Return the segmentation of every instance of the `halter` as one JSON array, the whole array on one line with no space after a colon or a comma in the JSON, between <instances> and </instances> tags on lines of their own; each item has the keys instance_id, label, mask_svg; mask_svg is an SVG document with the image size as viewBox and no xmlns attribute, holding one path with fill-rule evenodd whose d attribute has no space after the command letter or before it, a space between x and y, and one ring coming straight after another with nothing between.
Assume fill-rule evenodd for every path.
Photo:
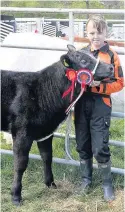
<instances>
[{"instance_id":1,"label":"halter","mask_svg":"<svg viewBox=\"0 0 125 212\"><path fill-rule=\"evenodd\" d=\"M74 106L79 99L82 95L86 88L86 85L90 85L93 80L93 75L94 75L96 70L98 66L100 61L99 58L98 58L95 66L93 70L94 71L91 71L87 69L81 69L77 71L76 71L73 69L67 69L66 71L66 75L68 79L72 82L70 87L64 92L62 98L63 98L69 94L71 91L70 100L71 104L69 106L66 110L67 111L65 111L67 115ZM75 101L72 102L72 98L73 99L74 90L76 86L76 82L80 83L81 85L81 89L80 93L76 99Z\"/></svg>"},{"instance_id":2,"label":"halter","mask_svg":"<svg viewBox=\"0 0 125 212\"><path fill-rule=\"evenodd\" d=\"M94 75L96 70L98 66L100 61L99 57L98 56L96 64L92 72L93 76Z\"/></svg>"}]
</instances>

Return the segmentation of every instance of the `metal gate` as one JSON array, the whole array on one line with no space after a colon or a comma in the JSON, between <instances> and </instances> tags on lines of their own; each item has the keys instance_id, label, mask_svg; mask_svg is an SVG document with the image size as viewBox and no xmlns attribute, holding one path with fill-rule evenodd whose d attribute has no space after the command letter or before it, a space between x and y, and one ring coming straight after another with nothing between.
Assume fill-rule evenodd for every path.
<instances>
[{"instance_id":1,"label":"metal gate","mask_svg":"<svg viewBox=\"0 0 125 212\"><path fill-rule=\"evenodd\" d=\"M2 42L9 33L14 32L14 27L8 24L4 23L1 21L0 22L0 42Z\"/></svg>"}]
</instances>

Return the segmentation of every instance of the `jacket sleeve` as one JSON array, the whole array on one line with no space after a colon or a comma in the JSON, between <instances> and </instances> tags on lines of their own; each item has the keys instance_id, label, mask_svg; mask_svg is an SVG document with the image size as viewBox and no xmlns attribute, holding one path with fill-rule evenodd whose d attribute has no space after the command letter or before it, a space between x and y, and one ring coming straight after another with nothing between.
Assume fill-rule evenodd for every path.
<instances>
[{"instance_id":1,"label":"jacket sleeve","mask_svg":"<svg viewBox=\"0 0 125 212\"><path fill-rule=\"evenodd\" d=\"M118 92L119 91L123 89L124 85L124 80L122 68L120 62L120 60L116 52L114 52L114 77L117 79L115 80L117 81L103 84L101 82L100 86L99 93L103 93L109 95L112 93Z\"/></svg>"}]
</instances>

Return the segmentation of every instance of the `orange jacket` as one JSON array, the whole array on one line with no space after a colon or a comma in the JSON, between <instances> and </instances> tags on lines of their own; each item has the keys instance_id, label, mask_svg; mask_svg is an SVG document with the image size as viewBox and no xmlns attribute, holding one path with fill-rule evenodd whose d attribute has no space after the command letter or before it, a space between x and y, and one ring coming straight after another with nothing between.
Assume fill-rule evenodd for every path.
<instances>
[{"instance_id":1,"label":"orange jacket","mask_svg":"<svg viewBox=\"0 0 125 212\"><path fill-rule=\"evenodd\" d=\"M101 61L105 62L109 64L113 64L114 66L114 76L116 79L116 81L115 82L103 83L100 84L100 88L94 87L91 88L91 92L102 94L110 95L112 93L117 92L123 89L124 85L124 81L122 67L121 67L119 58L116 52L109 47L108 43L106 43L103 47L98 50L93 50L91 46L89 45L86 47L84 47L88 52L92 54L96 57L99 57Z\"/></svg>"}]
</instances>

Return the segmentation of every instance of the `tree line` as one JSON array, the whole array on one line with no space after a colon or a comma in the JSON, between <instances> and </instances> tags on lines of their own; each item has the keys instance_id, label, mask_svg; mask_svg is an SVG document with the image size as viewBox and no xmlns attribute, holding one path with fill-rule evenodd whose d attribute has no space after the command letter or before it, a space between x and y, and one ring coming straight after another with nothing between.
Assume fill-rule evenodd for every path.
<instances>
[{"instance_id":1,"label":"tree line","mask_svg":"<svg viewBox=\"0 0 125 212\"><path fill-rule=\"evenodd\" d=\"M40 8L63 8L82 9L120 9L124 9L124 0L118 1L120 0L112 1L99 0L93 1L89 0L77 1L63 1L59 0L57 1L2 1L1 4L2 7L26 7L31 8L29 7ZM2 14L8 14L13 15L16 17L37 17L56 18L68 18L68 14L56 13L58 14L50 13L41 13L43 12L38 13L34 13L28 12L30 13L18 12L13 12L9 11L11 12L2 12ZM110 19L124 19L124 15L120 14L119 15L111 14L107 14L106 13L105 18ZM76 13L75 18L88 18L88 15L84 14L77 14Z\"/></svg>"}]
</instances>

